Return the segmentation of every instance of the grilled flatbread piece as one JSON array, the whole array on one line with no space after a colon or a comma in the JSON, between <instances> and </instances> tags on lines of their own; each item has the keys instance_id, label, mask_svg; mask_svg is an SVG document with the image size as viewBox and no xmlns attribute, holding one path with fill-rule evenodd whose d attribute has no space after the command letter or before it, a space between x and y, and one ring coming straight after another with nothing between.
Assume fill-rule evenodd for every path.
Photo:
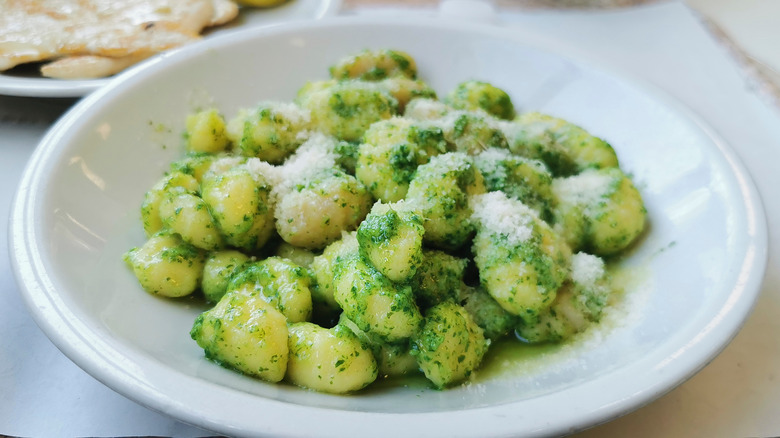
<instances>
[{"instance_id":1,"label":"grilled flatbread piece","mask_svg":"<svg viewBox=\"0 0 780 438\"><path fill-rule=\"evenodd\" d=\"M229 0L0 0L0 62L0 72L22 63L63 58L51 67L44 67L46 76L67 78L86 77L98 77L101 71L109 75L153 54L199 39L199 34L205 27L230 21L238 14L238 7Z\"/></svg>"},{"instance_id":2,"label":"grilled flatbread piece","mask_svg":"<svg viewBox=\"0 0 780 438\"><path fill-rule=\"evenodd\" d=\"M133 55L115 58L92 55L76 55L59 59L46 64L41 67L41 74L46 77L64 79L90 79L106 77L113 75L146 58L148 56L140 55Z\"/></svg>"}]
</instances>

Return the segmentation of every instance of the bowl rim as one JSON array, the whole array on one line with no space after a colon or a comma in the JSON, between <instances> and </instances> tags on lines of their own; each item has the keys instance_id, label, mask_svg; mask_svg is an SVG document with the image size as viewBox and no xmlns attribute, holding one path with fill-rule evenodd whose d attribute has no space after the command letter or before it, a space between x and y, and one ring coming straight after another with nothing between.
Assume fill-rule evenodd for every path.
<instances>
[{"instance_id":1,"label":"bowl rim","mask_svg":"<svg viewBox=\"0 0 780 438\"><path fill-rule=\"evenodd\" d=\"M12 267L26 306L40 328L65 355L95 378L121 394L147 407L193 425L233 435L311 436L369 432L390 435L416 432L412 418L450 426L447 436L468 436L474 425L490 423L484 436L517 434L540 435L569 433L608 421L642 406L661 396L692 376L717 356L736 335L751 312L761 288L767 261L767 225L760 196L749 174L737 155L716 132L683 105L656 88L622 72L600 67L578 53L519 30L438 18L356 17L333 17L313 22L294 22L256 28L217 37L167 53L123 73L107 85L87 96L61 118L40 142L24 171L13 202L9 224L9 245ZM175 398L154 382L118 367L115 347L90 336L89 330L57 299L57 291L37 248L36 227L44 213L38 210L44 172L62 137L78 126L82 116L106 104L104 99L127 84L137 83L165 68L173 61L196 57L206 49L222 47L240 41L274 35L347 26L365 27L376 25L424 27L435 29L455 29L524 44L615 76L643 91L651 91L654 97L686 116L715 144L739 182L750 230L747 252L737 282L729 295L728 306L687 345L671 356L663 369L643 380L643 384L627 384L619 388L609 388L602 383L610 374L578 385L571 391L588 399L594 396L603 401L595 410L573 403L562 406L552 393L534 398L534 409L517 413L517 406L527 407L524 401L458 411L399 414L347 411L296 405L246 394L182 374L166 366L138 357L132 358L175 380L203 385L217 391L231 391L237 402L251 401L253 406L272 410L281 418L292 418L304 412L308 421L295 422L295 430L290 430L279 424L258 424L237 415L216 419L204 415L205 405L199 402L193 410L192 390ZM569 421L557 422L550 416L535 419L544 411L559 412L562 408L570 413ZM336 429L328 431L321 425L334 422ZM632 365L637 366L649 360L643 357ZM524 418L533 423L529 428L521 422Z\"/></svg>"}]
</instances>

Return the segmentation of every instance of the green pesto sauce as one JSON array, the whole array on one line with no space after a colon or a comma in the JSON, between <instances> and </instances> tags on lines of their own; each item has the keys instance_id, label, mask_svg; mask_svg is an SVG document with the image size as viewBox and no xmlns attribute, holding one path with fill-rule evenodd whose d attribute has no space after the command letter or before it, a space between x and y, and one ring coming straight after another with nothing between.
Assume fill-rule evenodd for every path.
<instances>
[{"instance_id":1,"label":"green pesto sauce","mask_svg":"<svg viewBox=\"0 0 780 438\"><path fill-rule=\"evenodd\" d=\"M399 53L391 50L392 51L388 51L388 55L397 63L400 69L408 73L413 73L411 72L407 72L410 66L410 62L406 57Z\"/></svg>"},{"instance_id":2,"label":"green pesto sauce","mask_svg":"<svg viewBox=\"0 0 780 438\"><path fill-rule=\"evenodd\" d=\"M532 373L541 370L555 359L555 353L562 349L565 344L553 344L529 345L512 338L508 338L491 344L480 367L475 370L466 382L473 383L481 383L495 378ZM419 371L400 376L387 377L379 376L376 381L360 392L366 395L394 390L400 387L420 391L435 390L432 383Z\"/></svg>"},{"instance_id":3,"label":"green pesto sauce","mask_svg":"<svg viewBox=\"0 0 780 438\"><path fill-rule=\"evenodd\" d=\"M417 156L417 152L412 144L402 143L393 146L390 152L389 163L391 164L392 174L391 178L393 182L400 183L409 183L414 175L418 165Z\"/></svg>"},{"instance_id":4,"label":"green pesto sauce","mask_svg":"<svg viewBox=\"0 0 780 438\"><path fill-rule=\"evenodd\" d=\"M479 383L499 377L508 377L531 374L542 371L560 361L569 359L592 340L604 336L614 329L619 329L620 322L626 320L627 314L635 309L623 309L629 294L637 294L641 301L641 296L645 291L641 284L646 283L649 272L649 260L634 266L625 266L619 262L607 263L607 269L612 280L611 284L614 290L613 301L608 308L613 314L608 317L604 317L600 322L592 324L588 329L563 342L557 343L527 344L510 335L492 343L480 366L475 372L470 382Z\"/></svg>"},{"instance_id":5,"label":"green pesto sauce","mask_svg":"<svg viewBox=\"0 0 780 438\"><path fill-rule=\"evenodd\" d=\"M447 151L447 143L444 137L444 134L441 128L437 127L423 128L416 126L411 126L409 132L408 139L426 149L434 150L443 153Z\"/></svg>"},{"instance_id":6,"label":"green pesto sauce","mask_svg":"<svg viewBox=\"0 0 780 438\"><path fill-rule=\"evenodd\" d=\"M378 246L388 241L397 235L401 221L396 212L391 210L385 214L379 215L370 215L359 225L357 237L359 242L365 245L371 245Z\"/></svg>"},{"instance_id":7,"label":"green pesto sauce","mask_svg":"<svg viewBox=\"0 0 780 438\"><path fill-rule=\"evenodd\" d=\"M611 305L615 313L611 318L606 318L567 341L557 343L527 344L510 335L491 344L480 366L468 380L468 383L483 383L496 378L502 378L539 373L560 361L569 359L591 340L618 328L619 322L625 320L627 310L617 310L629 293L642 295L642 286L646 281L649 274L649 260L634 266L624 266L619 263L608 263L607 268L611 276L617 302ZM380 378L367 389L370 391L374 390L381 391L401 387L417 390L427 390L433 388L422 374L413 373L409 375L384 379Z\"/></svg>"},{"instance_id":8,"label":"green pesto sauce","mask_svg":"<svg viewBox=\"0 0 780 438\"><path fill-rule=\"evenodd\" d=\"M474 381L477 382L489 380L493 378L532 373L540 370L546 366L552 358L552 354L560 350L566 343L546 343L534 345L524 343L510 336L492 343L479 368L475 371Z\"/></svg>"},{"instance_id":9,"label":"green pesto sauce","mask_svg":"<svg viewBox=\"0 0 780 438\"><path fill-rule=\"evenodd\" d=\"M372 393L377 393L393 391L400 387L422 391L433 389L432 383L424 376L422 372L411 372L406 375L390 377L379 376L376 381L360 392L360 394L368 395Z\"/></svg>"},{"instance_id":10,"label":"green pesto sauce","mask_svg":"<svg viewBox=\"0 0 780 438\"><path fill-rule=\"evenodd\" d=\"M156 133L168 133L172 132L172 128L162 123L157 122L149 120L148 123Z\"/></svg>"},{"instance_id":11,"label":"green pesto sauce","mask_svg":"<svg viewBox=\"0 0 780 438\"><path fill-rule=\"evenodd\" d=\"M453 128L453 135L457 138L463 136L468 126L470 121L468 115L461 115L455 122Z\"/></svg>"},{"instance_id":12,"label":"green pesto sauce","mask_svg":"<svg viewBox=\"0 0 780 438\"><path fill-rule=\"evenodd\" d=\"M197 258L200 254L198 250L190 245L182 242L180 245L163 249L160 253L161 257L166 261L176 263L183 263L187 262L191 263L193 259Z\"/></svg>"},{"instance_id":13,"label":"green pesto sauce","mask_svg":"<svg viewBox=\"0 0 780 438\"><path fill-rule=\"evenodd\" d=\"M361 74L361 79L369 81L376 81L384 79L389 75L386 69L379 67L375 67L362 75Z\"/></svg>"},{"instance_id":14,"label":"green pesto sauce","mask_svg":"<svg viewBox=\"0 0 780 438\"><path fill-rule=\"evenodd\" d=\"M675 241L671 241L666 245L658 249L654 254L654 256L662 253L676 246L677 242Z\"/></svg>"},{"instance_id":15,"label":"green pesto sauce","mask_svg":"<svg viewBox=\"0 0 780 438\"><path fill-rule=\"evenodd\" d=\"M353 104L347 104L344 100L341 94L336 93L332 97L330 102L330 106L334 113L340 117L346 119L354 118L353 117L360 112L360 106Z\"/></svg>"}]
</instances>

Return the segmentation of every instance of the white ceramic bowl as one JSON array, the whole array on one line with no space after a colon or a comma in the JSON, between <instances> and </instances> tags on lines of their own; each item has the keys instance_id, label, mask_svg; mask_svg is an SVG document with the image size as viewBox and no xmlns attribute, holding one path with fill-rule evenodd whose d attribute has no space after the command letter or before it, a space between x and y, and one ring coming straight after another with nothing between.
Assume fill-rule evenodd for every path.
<instances>
[{"instance_id":1,"label":"white ceramic bowl","mask_svg":"<svg viewBox=\"0 0 780 438\"><path fill-rule=\"evenodd\" d=\"M251 30L203 42L157 59L130 72L84 99L46 135L27 167L14 204L10 229L14 268L30 311L51 340L78 365L118 392L157 411L224 434L256 436L493 436L561 434L604 422L652 400L694 374L725 347L747 317L758 292L766 260L766 228L762 207L751 180L729 147L684 108L658 92L559 53L549 52L522 33L441 21L392 21L377 18L335 20ZM210 363L188 335L194 317L201 309L190 302L163 301L143 292L120 258L125 250L144 242L138 210L144 193L182 152L179 145L185 115L197 108L213 104L227 114L265 99L290 100L305 81L327 77L327 67L340 57L368 47L405 49L418 60L420 75L443 94L462 79L485 79L510 92L518 108L539 110L568 119L614 144L624 169L633 176L644 197L649 214L649 230L641 243L621 264L632 276L623 305L610 321L578 343L540 357L520 358L510 364L494 363L490 377L441 392L418 386L382 387L352 396L334 396L253 380Z\"/></svg>"}]
</instances>

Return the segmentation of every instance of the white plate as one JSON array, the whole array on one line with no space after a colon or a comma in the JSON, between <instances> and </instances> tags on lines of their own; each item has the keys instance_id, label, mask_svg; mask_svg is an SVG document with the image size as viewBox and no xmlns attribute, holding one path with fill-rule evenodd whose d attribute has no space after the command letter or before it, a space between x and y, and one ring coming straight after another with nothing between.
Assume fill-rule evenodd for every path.
<instances>
[{"instance_id":1,"label":"white plate","mask_svg":"<svg viewBox=\"0 0 780 438\"><path fill-rule=\"evenodd\" d=\"M107 84L112 78L91 79L83 80L64 80L41 77L38 73L37 67L22 68L19 73L0 72L0 95L36 97L51 97L56 98L81 97ZM271 9L242 8L240 16L229 24L208 31L204 38L208 39L229 32L250 27L267 25L305 19L317 19L327 16L335 15L340 7L341 0L291 0L287 3Z\"/></svg>"},{"instance_id":2,"label":"white plate","mask_svg":"<svg viewBox=\"0 0 780 438\"><path fill-rule=\"evenodd\" d=\"M229 435L310 436L492 436L562 434L607 421L653 400L697 372L725 347L743 324L758 293L766 261L766 225L760 200L748 174L730 148L688 111L659 92L546 48L524 33L445 22L373 18L331 20L249 30L179 50L124 75L84 99L45 136L26 169L12 211L10 231L13 265L30 312L52 341L78 365L116 391L151 408L196 425ZM179 154L184 115L212 103L227 114L265 99L290 99L307 80L327 77L327 67L340 57L367 47L392 47L410 52L417 59L420 72L441 94L466 78L488 80L510 92L519 108L540 110L569 119L614 144L623 167L639 185L649 212L649 229L640 246L622 261L623 269L635 273L622 306L608 322L575 344L540 357L517 358L510 367L494 362L494 372L468 385L439 392L419 386L378 388L353 396L335 396L252 380L209 362L187 334L200 307L192 303L161 300L143 292L120 258L124 251L144 241L138 210L144 193Z\"/></svg>"}]
</instances>

